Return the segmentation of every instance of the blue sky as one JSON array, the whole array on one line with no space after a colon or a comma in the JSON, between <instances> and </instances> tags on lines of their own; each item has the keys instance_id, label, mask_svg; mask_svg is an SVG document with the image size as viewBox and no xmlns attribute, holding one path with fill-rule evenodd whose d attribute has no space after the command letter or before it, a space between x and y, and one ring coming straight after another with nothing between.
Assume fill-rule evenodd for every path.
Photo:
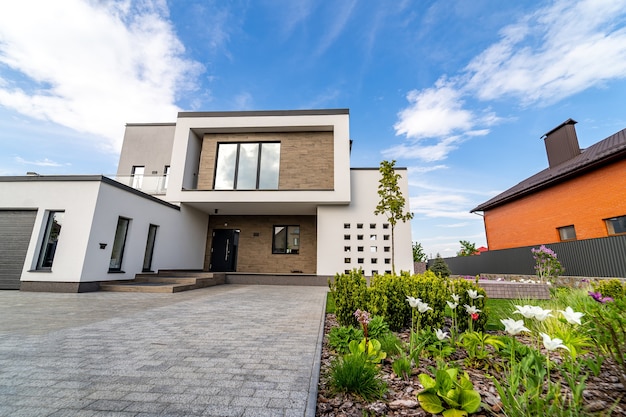
<instances>
[{"instance_id":1,"label":"blue sky","mask_svg":"<svg viewBox=\"0 0 626 417\"><path fill-rule=\"evenodd\" d=\"M0 175L22 175L31 170L43 174L115 174L125 123L173 122L178 111L201 111L350 108L353 167L378 166L382 159L397 159L397 166L409 167L413 240L420 242L429 255L453 256L460 248L459 239L486 245L482 218L469 210L548 166L541 135L569 118L576 119L579 144L584 148L626 127L626 0L546 1L457 0L453 1L397 0L360 1L266 0L80 1L22 0L0 4Z\"/></svg>"}]
</instances>

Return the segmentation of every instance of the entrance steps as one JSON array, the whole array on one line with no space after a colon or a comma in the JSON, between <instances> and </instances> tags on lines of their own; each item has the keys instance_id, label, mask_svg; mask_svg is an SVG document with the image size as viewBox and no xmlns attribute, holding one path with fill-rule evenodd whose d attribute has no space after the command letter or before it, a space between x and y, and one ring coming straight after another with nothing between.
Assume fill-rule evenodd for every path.
<instances>
[{"instance_id":1,"label":"entrance steps","mask_svg":"<svg viewBox=\"0 0 626 417\"><path fill-rule=\"evenodd\" d=\"M160 270L156 273L144 273L136 274L135 279L131 280L115 281L100 283L100 290L105 291L128 292L156 293L174 293L207 287L217 285L225 284L225 275L222 273L214 273L197 270Z\"/></svg>"}]
</instances>

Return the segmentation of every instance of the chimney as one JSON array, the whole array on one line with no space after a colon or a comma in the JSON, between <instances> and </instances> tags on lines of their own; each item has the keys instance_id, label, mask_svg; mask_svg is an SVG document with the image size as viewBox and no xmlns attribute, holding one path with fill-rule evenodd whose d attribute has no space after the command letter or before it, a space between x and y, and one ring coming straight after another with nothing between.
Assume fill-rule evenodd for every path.
<instances>
[{"instance_id":1,"label":"chimney","mask_svg":"<svg viewBox=\"0 0 626 417\"><path fill-rule=\"evenodd\" d=\"M574 125L578 122L572 119L569 119L563 123L542 136L544 140L550 169L577 156L581 153Z\"/></svg>"}]
</instances>

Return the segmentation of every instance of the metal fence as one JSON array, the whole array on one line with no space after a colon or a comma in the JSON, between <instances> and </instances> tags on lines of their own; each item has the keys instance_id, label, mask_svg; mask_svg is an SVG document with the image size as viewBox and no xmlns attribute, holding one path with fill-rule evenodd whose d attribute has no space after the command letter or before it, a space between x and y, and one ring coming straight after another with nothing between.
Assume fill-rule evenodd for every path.
<instances>
[{"instance_id":1,"label":"metal fence","mask_svg":"<svg viewBox=\"0 0 626 417\"><path fill-rule=\"evenodd\" d=\"M601 277L615 277L626 278L626 235L620 235L610 237L555 243L544 245L557 253L557 258L566 271L561 275L568 276ZM508 249L488 251L476 256L444 258L452 273L456 275L499 274L530 275L536 274L534 269L535 263L531 251L532 247L537 249L540 245ZM427 264L432 265L433 259Z\"/></svg>"}]
</instances>

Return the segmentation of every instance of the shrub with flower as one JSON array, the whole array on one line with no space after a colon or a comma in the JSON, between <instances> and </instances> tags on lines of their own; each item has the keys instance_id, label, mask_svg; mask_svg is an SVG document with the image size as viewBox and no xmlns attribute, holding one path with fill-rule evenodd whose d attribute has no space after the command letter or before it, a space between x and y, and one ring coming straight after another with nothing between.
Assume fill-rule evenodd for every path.
<instances>
[{"instance_id":1,"label":"shrub with flower","mask_svg":"<svg viewBox=\"0 0 626 417\"><path fill-rule=\"evenodd\" d=\"M532 248L531 251L535 260L535 270L540 282L543 283L549 282L553 283L564 270L557 258L556 253L542 244L538 249Z\"/></svg>"}]
</instances>

